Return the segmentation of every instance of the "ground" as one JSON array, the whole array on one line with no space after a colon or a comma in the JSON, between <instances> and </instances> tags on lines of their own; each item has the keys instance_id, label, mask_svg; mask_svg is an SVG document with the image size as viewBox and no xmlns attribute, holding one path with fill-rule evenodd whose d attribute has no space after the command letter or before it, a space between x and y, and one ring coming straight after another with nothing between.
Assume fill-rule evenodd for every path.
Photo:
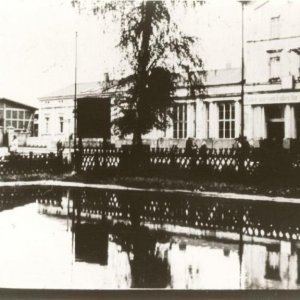
<instances>
[{"instance_id":1,"label":"ground","mask_svg":"<svg viewBox=\"0 0 300 300\"><path fill-rule=\"evenodd\" d=\"M281 182L269 180L264 182L254 183L244 183L226 182L220 180L216 181L200 179L187 180L158 177L138 177L116 176L110 176L99 178L89 177L73 174L75 173L66 173L59 175L48 174L28 175L14 175L6 176L1 178L2 181L45 180L54 180L71 181L89 183L114 184L129 187L165 189L176 189L192 191L225 192L223 193L237 193L255 195L277 196L286 197L300 198L300 185L295 183L291 184L286 182Z\"/></svg>"}]
</instances>

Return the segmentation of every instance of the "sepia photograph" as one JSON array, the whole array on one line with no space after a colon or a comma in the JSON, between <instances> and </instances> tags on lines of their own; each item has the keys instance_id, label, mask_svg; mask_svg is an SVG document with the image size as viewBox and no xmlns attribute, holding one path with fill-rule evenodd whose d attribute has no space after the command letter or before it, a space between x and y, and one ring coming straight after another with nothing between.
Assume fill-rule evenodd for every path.
<instances>
[{"instance_id":1,"label":"sepia photograph","mask_svg":"<svg viewBox=\"0 0 300 300\"><path fill-rule=\"evenodd\" d=\"M46 291L69 291L84 298L91 292L151 291L188 292L220 292L254 292L260 291L287 292L300 290L300 0L0 0L0 293L13 292L20 297L29 291L39 291L42 299Z\"/></svg>"}]
</instances>

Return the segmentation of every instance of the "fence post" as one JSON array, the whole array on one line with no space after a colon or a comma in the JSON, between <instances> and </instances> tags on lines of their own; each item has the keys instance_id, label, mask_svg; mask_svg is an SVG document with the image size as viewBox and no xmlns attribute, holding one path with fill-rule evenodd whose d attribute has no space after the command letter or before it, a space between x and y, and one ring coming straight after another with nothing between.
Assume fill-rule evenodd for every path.
<instances>
[{"instance_id":1,"label":"fence post","mask_svg":"<svg viewBox=\"0 0 300 300\"><path fill-rule=\"evenodd\" d=\"M63 152L61 151L59 151L57 157L57 173L62 173L63 171Z\"/></svg>"},{"instance_id":2,"label":"fence post","mask_svg":"<svg viewBox=\"0 0 300 300\"><path fill-rule=\"evenodd\" d=\"M31 172L32 170L33 155L33 153L34 152L30 151L29 156L29 164L28 171Z\"/></svg>"},{"instance_id":3,"label":"fence post","mask_svg":"<svg viewBox=\"0 0 300 300\"><path fill-rule=\"evenodd\" d=\"M100 163L98 149L96 149L94 156L94 161L95 163L94 168L93 172L94 170L95 175L99 175L100 167Z\"/></svg>"},{"instance_id":4,"label":"fence post","mask_svg":"<svg viewBox=\"0 0 300 300\"><path fill-rule=\"evenodd\" d=\"M82 158L83 152L83 148L82 141L83 140L79 139L79 143L78 148L75 149L75 169L76 173L79 173L81 170Z\"/></svg>"}]
</instances>

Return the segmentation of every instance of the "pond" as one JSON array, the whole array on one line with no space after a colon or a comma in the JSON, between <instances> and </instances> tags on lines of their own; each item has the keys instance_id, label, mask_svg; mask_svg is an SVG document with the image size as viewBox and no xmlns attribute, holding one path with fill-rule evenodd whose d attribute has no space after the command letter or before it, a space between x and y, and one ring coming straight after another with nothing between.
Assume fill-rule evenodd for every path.
<instances>
[{"instance_id":1,"label":"pond","mask_svg":"<svg viewBox=\"0 0 300 300\"><path fill-rule=\"evenodd\" d=\"M101 290L106 289L155 288L171 289L300 289L300 206L296 204L273 203L226 199L208 198L181 193L149 192L44 186L26 187L1 187L0 192L0 235L1 239L0 256L0 288L79 289Z\"/></svg>"}]
</instances>

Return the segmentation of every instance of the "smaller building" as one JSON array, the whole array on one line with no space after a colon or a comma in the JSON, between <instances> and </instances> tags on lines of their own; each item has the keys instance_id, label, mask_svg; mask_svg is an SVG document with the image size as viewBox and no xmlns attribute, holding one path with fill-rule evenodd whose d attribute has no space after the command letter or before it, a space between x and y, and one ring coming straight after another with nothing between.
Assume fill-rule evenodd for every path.
<instances>
[{"instance_id":1,"label":"smaller building","mask_svg":"<svg viewBox=\"0 0 300 300\"><path fill-rule=\"evenodd\" d=\"M25 145L27 137L34 135L34 115L36 108L32 106L26 105L22 103L11 100L5 98L1 98L0 101L0 146L8 146L11 139L15 134L18 138L20 145Z\"/></svg>"}]
</instances>

